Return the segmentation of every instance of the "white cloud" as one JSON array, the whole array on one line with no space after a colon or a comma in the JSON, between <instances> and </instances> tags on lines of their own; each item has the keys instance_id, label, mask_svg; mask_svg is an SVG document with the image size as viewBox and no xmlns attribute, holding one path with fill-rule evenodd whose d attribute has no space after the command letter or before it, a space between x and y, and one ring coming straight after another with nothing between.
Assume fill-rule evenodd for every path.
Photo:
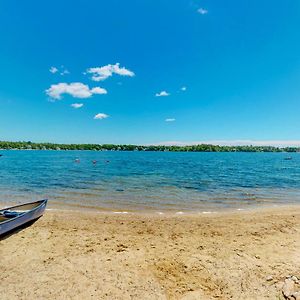
<instances>
[{"instance_id":1,"label":"white cloud","mask_svg":"<svg viewBox=\"0 0 300 300\"><path fill-rule=\"evenodd\" d=\"M127 76L131 77L135 76L135 73L129 70L124 67L120 67L120 65L121 64L117 63L113 65L109 64L105 66L100 67L96 67L90 68L86 70L86 73L92 74L92 78L90 78L94 81L101 81L105 80L115 74L122 76Z\"/></svg>"},{"instance_id":2,"label":"white cloud","mask_svg":"<svg viewBox=\"0 0 300 300\"><path fill-rule=\"evenodd\" d=\"M92 94L107 94L107 90L103 88L99 87L95 87L91 89Z\"/></svg>"},{"instance_id":3,"label":"white cloud","mask_svg":"<svg viewBox=\"0 0 300 300\"><path fill-rule=\"evenodd\" d=\"M75 98L88 98L92 96L94 94L107 94L107 92L104 88L97 87L90 89L89 86L79 82L69 83L60 83L51 85L50 88L45 91L47 95L56 100L60 100L61 99L63 94L68 94L74 97Z\"/></svg>"},{"instance_id":4,"label":"white cloud","mask_svg":"<svg viewBox=\"0 0 300 300\"><path fill-rule=\"evenodd\" d=\"M167 96L171 95L169 93L165 91L161 91L161 92L155 94L156 97Z\"/></svg>"},{"instance_id":5,"label":"white cloud","mask_svg":"<svg viewBox=\"0 0 300 300\"><path fill-rule=\"evenodd\" d=\"M152 145L174 145L183 146L188 145L209 144L213 145L232 146L242 146L246 145L261 146L265 146L286 147L300 147L300 140L202 140L198 141L191 141L187 142L181 141L167 141L154 144Z\"/></svg>"},{"instance_id":6,"label":"white cloud","mask_svg":"<svg viewBox=\"0 0 300 300\"><path fill-rule=\"evenodd\" d=\"M53 67L50 67L49 71L53 74L59 71L58 70L56 67L52 66Z\"/></svg>"},{"instance_id":7,"label":"white cloud","mask_svg":"<svg viewBox=\"0 0 300 300\"><path fill-rule=\"evenodd\" d=\"M76 109L83 107L84 104L80 103L75 103L71 104L71 108L72 107Z\"/></svg>"},{"instance_id":8,"label":"white cloud","mask_svg":"<svg viewBox=\"0 0 300 300\"><path fill-rule=\"evenodd\" d=\"M181 91L186 91L187 90L186 86L182 86L184 87L181 87Z\"/></svg>"},{"instance_id":9,"label":"white cloud","mask_svg":"<svg viewBox=\"0 0 300 300\"><path fill-rule=\"evenodd\" d=\"M204 15L208 13L208 10L207 10L203 8L199 8L197 11L199 14Z\"/></svg>"},{"instance_id":10,"label":"white cloud","mask_svg":"<svg viewBox=\"0 0 300 300\"><path fill-rule=\"evenodd\" d=\"M174 118L168 118L164 120L167 122L173 122L177 120Z\"/></svg>"},{"instance_id":11,"label":"white cloud","mask_svg":"<svg viewBox=\"0 0 300 300\"><path fill-rule=\"evenodd\" d=\"M110 116L104 113L99 113L95 115L94 118L95 119L101 119L99 120L107 118Z\"/></svg>"}]
</instances>

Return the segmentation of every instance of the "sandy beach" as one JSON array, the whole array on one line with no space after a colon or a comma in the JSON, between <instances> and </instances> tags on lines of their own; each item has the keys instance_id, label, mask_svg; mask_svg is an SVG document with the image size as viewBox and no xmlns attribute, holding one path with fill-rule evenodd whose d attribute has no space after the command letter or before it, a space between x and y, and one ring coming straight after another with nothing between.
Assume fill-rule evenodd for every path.
<instances>
[{"instance_id":1,"label":"sandy beach","mask_svg":"<svg viewBox=\"0 0 300 300\"><path fill-rule=\"evenodd\" d=\"M258 211L243 211L231 213L188 215L157 215L117 214L70 211L47 211L44 216L30 226L1 239L0 244L1 267L0 280L0 299L7 299L283 299L282 286L287 275L300 275L300 206L295 207L265 209ZM295 290L300 286L296 281Z\"/></svg>"}]
</instances>

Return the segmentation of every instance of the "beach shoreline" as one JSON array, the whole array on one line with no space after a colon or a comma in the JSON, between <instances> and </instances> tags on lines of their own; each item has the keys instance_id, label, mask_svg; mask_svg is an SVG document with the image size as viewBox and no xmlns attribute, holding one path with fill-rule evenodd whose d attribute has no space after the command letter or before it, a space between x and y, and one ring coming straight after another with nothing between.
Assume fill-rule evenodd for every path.
<instances>
[{"instance_id":1,"label":"beach shoreline","mask_svg":"<svg viewBox=\"0 0 300 300\"><path fill-rule=\"evenodd\" d=\"M192 210L188 209L156 209L152 208L142 209L126 209L122 206L118 207L91 206L80 204L63 204L51 201L48 200L47 206L44 213L64 214L62 213L77 213L87 215L100 215L105 216L124 215L128 215L140 217L175 217L179 216L186 217L193 217L206 215L211 216L220 216L233 215L242 213L257 213L261 214L265 212L268 213L281 211L285 210L290 212L294 210L300 210L300 203L297 202L293 203L281 204L273 203L262 205L240 206L235 208L231 207L223 208L225 207L209 207L201 209L196 209ZM2 202L0 205L0 209L4 209L13 206L25 203L21 201L13 202ZM32 201L38 201L37 199Z\"/></svg>"},{"instance_id":2,"label":"beach shoreline","mask_svg":"<svg viewBox=\"0 0 300 300\"><path fill-rule=\"evenodd\" d=\"M106 208L99 206L92 206L94 207L79 205L51 205L50 201L50 207L47 208L46 211L67 212L73 212L86 213L108 215L113 215L118 214L142 216L161 216L174 217L180 215L185 216L210 215L224 215L240 213L256 213L254 212L260 213L267 212L269 213L274 210L274 212L281 210L294 210L292 209L300 210L300 204L298 203L278 204L276 203L261 205L258 204L250 206L241 206L236 208L230 207L225 208L223 207L209 207L201 209L190 210L186 209L178 210L180 209L155 209L151 208L145 209L124 209L124 207ZM9 204L5 205L9 207Z\"/></svg>"},{"instance_id":3,"label":"beach shoreline","mask_svg":"<svg viewBox=\"0 0 300 300\"><path fill-rule=\"evenodd\" d=\"M187 216L208 215L222 215L238 213L257 212L284 210L300 209L300 202L290 202L286 204L282 203L271 203L263 204L243 205L242 202L240 206L232 207L203 206L202 208L193 209L183 208L180 209L179 207L170 209L149 207L147 208L139 208L119 206L115 205L110 207L109 206L105 207L101 205L86 205L82 203L72 204L61 203L54 200L48 200L48 204L46 210L48 212L72 212L76 213L77 212L87 214L91 213L92 214L113 215L118 214L144 216L154 216L158 215L163 216L169 216L169 217L181 215ZM12 202L2 202L0 205L0 209L7 208L16 205L20 205L24 203L24 201L14 201ZM37 199L32 201L39 201Z\"/></svg>"},{"instance_id":4,"label":"beach shoreline","mask_svg":"<svg viewBox=\"0 0 300 300\"><path fill-rule=\"evenodd\" d=\"M47 210L44 216L31 225L1 239L0 244L2 263L0 294L1 299L134 299L282 299L282 283L288 275L300 275L300 206L290 206L231 212L220 212L212 214L145 214L129 213L116 214L105 212L58 210Z\"/></svg>"}]
</instances>

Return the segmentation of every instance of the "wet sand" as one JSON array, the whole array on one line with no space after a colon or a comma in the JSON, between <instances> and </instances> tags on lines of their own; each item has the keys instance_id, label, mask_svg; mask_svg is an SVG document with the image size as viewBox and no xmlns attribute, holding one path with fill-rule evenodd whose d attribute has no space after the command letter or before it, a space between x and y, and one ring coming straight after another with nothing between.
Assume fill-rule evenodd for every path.
<instances>
[{"instance_id":1,"label":"wet sand","mask_svg":"<svg viewBox=\"0 0 300 300\"><path fill-rule=\"evenodd\" d=\"M282 208L201 215L154 215L118 214L66 211L47 211L44 216L30 226L2 238L0 242L1 270L0 275L0 299L194 299L284 299L282 293L282 283L287 275L300 275L300 206Z\"/></svg>"}]
</instances>

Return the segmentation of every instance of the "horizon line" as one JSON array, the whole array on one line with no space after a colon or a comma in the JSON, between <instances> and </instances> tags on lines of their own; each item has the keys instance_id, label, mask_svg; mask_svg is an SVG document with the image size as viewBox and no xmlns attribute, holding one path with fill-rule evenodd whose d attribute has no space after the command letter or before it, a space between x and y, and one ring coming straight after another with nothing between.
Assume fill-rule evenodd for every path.
<instances>
[{"instance_id":1,"label":"horizon line","mask_svg":"<svg viewBox=\"0 0 300 300\"><path fill-rule=\"evenodd\" d=\"M107 144L114 145L124 145L147 146L145 147L154 146L178 146L182 147L187 146L203 145L226 146L259 146L284 148L285 147L300 147L300 140L244 140L210 140L188 141L168 141L152 143L142 143L144 144L136 143L103 143L87 142L83 143L73 142L64 143L60 142L46 142L20 141L14 141L4 140L0 142L15 143L22 143L45 144L60 144L69 145L74 144L81 145L90 144L103 145Z\"/></svg>"}]
</instances>

